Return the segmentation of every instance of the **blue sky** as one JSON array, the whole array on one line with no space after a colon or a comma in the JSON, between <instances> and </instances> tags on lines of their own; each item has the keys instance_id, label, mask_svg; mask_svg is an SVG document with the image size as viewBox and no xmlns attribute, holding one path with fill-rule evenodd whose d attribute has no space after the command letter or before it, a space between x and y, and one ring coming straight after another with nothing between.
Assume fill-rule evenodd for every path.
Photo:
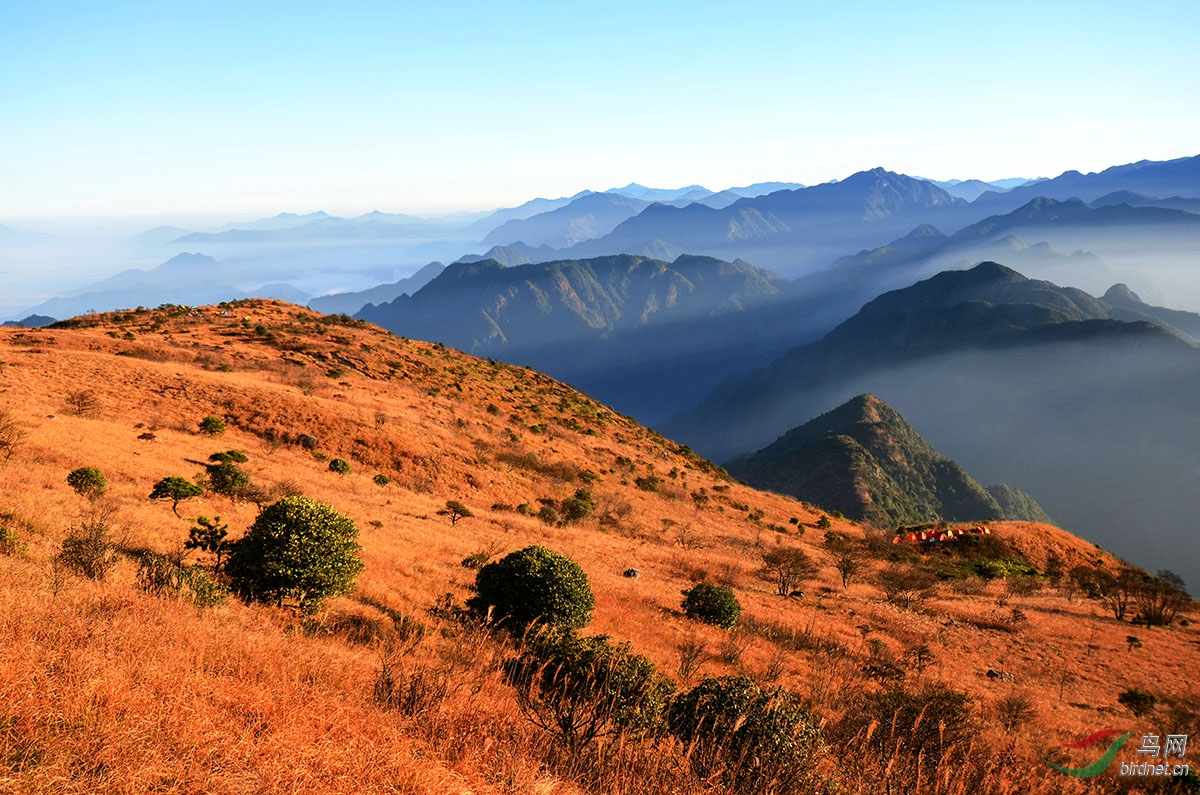
<instances>
[{"instance_id":1,"label":"blue sky","mask_svg":"<svg viewBox=\"0 0 1200 795\"><path fill-rule=\"evenodd\" d=\"M0 223L29 217L218 214L324 210L344 215L374 209L424 213L486 208L636 182L664 187L698 183L714 189L766 180L821 182L877 165L931 178L1035 176L1200 153L1200 7L1195 2L916 3L568 3L242 2L5 2L0 3Z\"/></svg>"}]
</instances>

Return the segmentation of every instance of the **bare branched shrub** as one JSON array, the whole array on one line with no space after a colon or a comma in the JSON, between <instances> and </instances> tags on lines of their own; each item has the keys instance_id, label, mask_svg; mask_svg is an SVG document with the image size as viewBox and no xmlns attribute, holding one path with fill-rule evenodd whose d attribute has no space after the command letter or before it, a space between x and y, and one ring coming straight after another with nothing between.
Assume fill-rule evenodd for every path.
<instances>
[{"instance_id":1,"label":"bare branched shrub","mask_svg":"<svg viewBox=\"0 0 1200 795\"><path fill-rule=\"evenodd\" d=\"M1006 578L1006 592L1013 597L1028 597L1042 590L1045 582L1039 578L1030 576L1017 575Z\"/></svg>"},{"instance_id":2,"label":"bare branched shrub","mask_svg":"<svg viewBox=\"0 0 1200 795\"><path fill-rule=\"evenodd\" d=\"M70 413L79 416L95 416L100 412L101 408L99 400L94 393L89 390L80 390L69 392L65 399L66 410Z\"/></svg>"},{"instance_id":3,"label":"bare branched shrub","mask_svg":"<svg viewBox=\"0 0 1200 795\"><path fill-rule=\"evenodd\" d=\"M443 634L448 636L431 655L418 656L417 649L432 635L424 624L398 614L393 614L394 631L386 633L378 645L379 663L373 687L374 700L380 705L409 717L420 717L440 712L445 703L461 692L475 697L490 682L504 648L503 643L484 629L473 625L445 628Z\"/></svg>"},{"instance_id":4,"label":"bare branched shrub","mask_svg":"<svg viewBox=\"0 0 1200 795\"><path fill-rule=\"evenodd\" d=\"M1019 729L1036 716L1036 712L1033 700L1027 695L1020 693L1014 692L996 702L995 711L997 720L1006 732L1012 733Z\"/></svg>"},{"instance_id":5,"label":"bare branched shrub","mask_svg":"<svg viewBox=\"0 0 1200 795\"><path fill-rule=\"evenodd\" d=\"M718 655L722 662L732 666L740 666L745 653L749 648L753 639L750 633L738 628L733 628L726 633L719 646Z\"/></svg>"},{"instance_id":6,"label":"bare branched shrub","mask_svg":"<svg viewBox=\"0 0 1200 795\"><path fill-rule=\"evenodd\" d=\"M805 551L799 548L778 547L762 554L763 566L762 573L765 579L773 583L779 596L788 596L799 584L815 575L817 568Z\"/></svg>"},{"instance_id":7,"label":"bare branched shrub","mask_svg":"<svg viewBox=\"0 0 1200 795\"><path fill-rule=\"evenodd\" d=\"M678 676L685 682L690 682L708 657L707 644L693 632L685 636L676 648L679 655L679 664L677 670Z\"/></svg>"},{"instance_id":8,"label":"bare branched shrub","mask_svg":"<svg viewBox=\"0 0 1200 795\"><path fill-rule=\"evenodd\" d=\"M928 572L896 565L891 565L879 572L876 576L875 582L883 590L888 601L907 609L915 602L923 599L931 593L936 583L936 576Z\"/></svg>"},{"instance_id":9,"label":"bare branched shrub","mask_svg":"<svg viewBox=\"0 0 1200 795\"><path fill-rule=\"evenodd\" d=\"M20 447L26 437L25 431L20 427L8 412L0 410L0 463L7 463Z\"/></svg>"},{"instance_id":10,"label":"bare branched shrub","mask_svg":"<svg viewBox=\"0 0 1200 795\"><path fill-rule=\"evenodd\" d=\"M1138 620L1149 626L1166 626L1171 624L1190 602L1182 578L1169 570L1160 570L1156 576L1146 578L1135 592L1134 601L1138 611Z\"/></svg>"}]
</instances>

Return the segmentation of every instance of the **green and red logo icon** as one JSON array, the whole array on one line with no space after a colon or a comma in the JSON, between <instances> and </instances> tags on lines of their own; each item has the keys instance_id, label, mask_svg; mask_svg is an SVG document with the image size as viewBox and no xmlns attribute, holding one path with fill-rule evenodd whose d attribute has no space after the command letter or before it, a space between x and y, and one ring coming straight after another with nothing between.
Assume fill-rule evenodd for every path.
<instances>
[{"instance_id":1,"label":"green and red logo icon","mask_svg":"<svg viewBox=\"0 0 1200 795\"><path fill-rule=\"evenodd\" d=\"M1117 737L1110 744L1107 750L1094 762L1083 767L1075 768L1065 767L1050 762L1046 763L1054 769L1071 776L1084 778L1097 776L1109 767L1122 747L1133 734L1114 729L1108 729L1096 732L1076 742L1064 744L1063 748L1076 749L1087 748L1098 744L1112 737Z\"/></svg>"}]
</instances>

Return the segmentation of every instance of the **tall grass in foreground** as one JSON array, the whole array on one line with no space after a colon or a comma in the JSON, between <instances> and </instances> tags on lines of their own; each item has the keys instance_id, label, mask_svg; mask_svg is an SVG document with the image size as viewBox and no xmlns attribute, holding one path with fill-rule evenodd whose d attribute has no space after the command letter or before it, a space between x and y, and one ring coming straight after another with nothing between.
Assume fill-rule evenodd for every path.
<instances>
[{"instance_id":1,"label":"tall grass in foreground","mask_svg":"<svg viewBox=\"0 0 1200 795\"><path fill-rule=\"evenodd\" d=\"M54 594L43 572L21 562L9 569L0 590L0 791L39 793L145 792L272 793L612 793L622 795L726 792L718 769L702 781L689 765L689 749L670 738L623 737L579 747L565 745L524 719L501 673L502 660L514 653L513 640L484 628L424 617L417 620L375 613L370 620L332 621L304 628L279 611L233 604L203 611L177 599L148 596L132 588L133 564L124 560L106 583L74 580ZM1116 792L1115 785L1085 784L1045 768L1031 742L1006 737L993 728L947 737L946 716L928 707L913 719L910 706L862 702L864 683L851 666L841 666L821 686L826 705L813 705L823 720L823 743L813 756L812 792L917 795Z\"/></svg>"}]
</instances>

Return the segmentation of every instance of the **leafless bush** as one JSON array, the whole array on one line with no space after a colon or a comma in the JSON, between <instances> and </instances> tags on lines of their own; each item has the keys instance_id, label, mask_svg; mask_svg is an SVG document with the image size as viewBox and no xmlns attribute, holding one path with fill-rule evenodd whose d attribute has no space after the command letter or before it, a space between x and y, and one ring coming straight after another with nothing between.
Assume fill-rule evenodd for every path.
<instances>
[{"instance_id":1,"label":"leafless bush","mask_svg":"<svg viewBox=\"0 0 1200 795\"><path fill-rule=\"evenodd\" d=\"M931 593L936 583L936 576L928 572L896 565L891 565L876 574L876 584L883 590L888 601L907 609L915 602L923 599Z\"/></svg>"},{"instance_id":2,"label":"leafless bush","mask_svg":"<svg viewBox=\"0 0 1200 795\"><path fill-rule=\"evenodd\" d=\"M719 646L718 655L722 662L734 666L740 666L744 655L753 641L751 634L739 628L735 628L727 631Z\"/></svg>"},{"instance_id":3,"label":"leafless bush","mask_svg":"<svg viewBox=\"0 0 1200 795\"><path fill-rule=\"evenodd\" d=\"M99 400L94 393L89 390L72 391L65 397L66 411L77 416L94 416L99 413L101 406Z\"/></svg>"},{"instance_id":4,"label":"leafless bush","mask_svg":"<svg viewBox=\"0 0 1200 795\"><path fill-rule=\"evenodd\" d=\"M1030 721L1036 714L1033 700L1027 695L1015 692L997 702L995 709L997 719L1006 732L1012 733Z\"/></svg>"},{"instance_id":5,"label":"leafless bush","mask_svg":"<svg viewBox=\"0 0 1200 795\"><path fill-rule=\"evenodd\" d=\"M7 411L0 410L0 461L7 463L23 443L26 436L24 429L20 427Z\"/></svg>"},{"instance_id":6,"label":"leafless bush","mask_svg":"<svg viewBox=\"0 0 1200 795\"><path fill-rule=\"evenodd\" d=\"M707 644L694 633L690 633L676 646L680 659L677 672L681 680L685 682L690 682L699 669L708 658Z\"/></svg>"}]
</instances>

